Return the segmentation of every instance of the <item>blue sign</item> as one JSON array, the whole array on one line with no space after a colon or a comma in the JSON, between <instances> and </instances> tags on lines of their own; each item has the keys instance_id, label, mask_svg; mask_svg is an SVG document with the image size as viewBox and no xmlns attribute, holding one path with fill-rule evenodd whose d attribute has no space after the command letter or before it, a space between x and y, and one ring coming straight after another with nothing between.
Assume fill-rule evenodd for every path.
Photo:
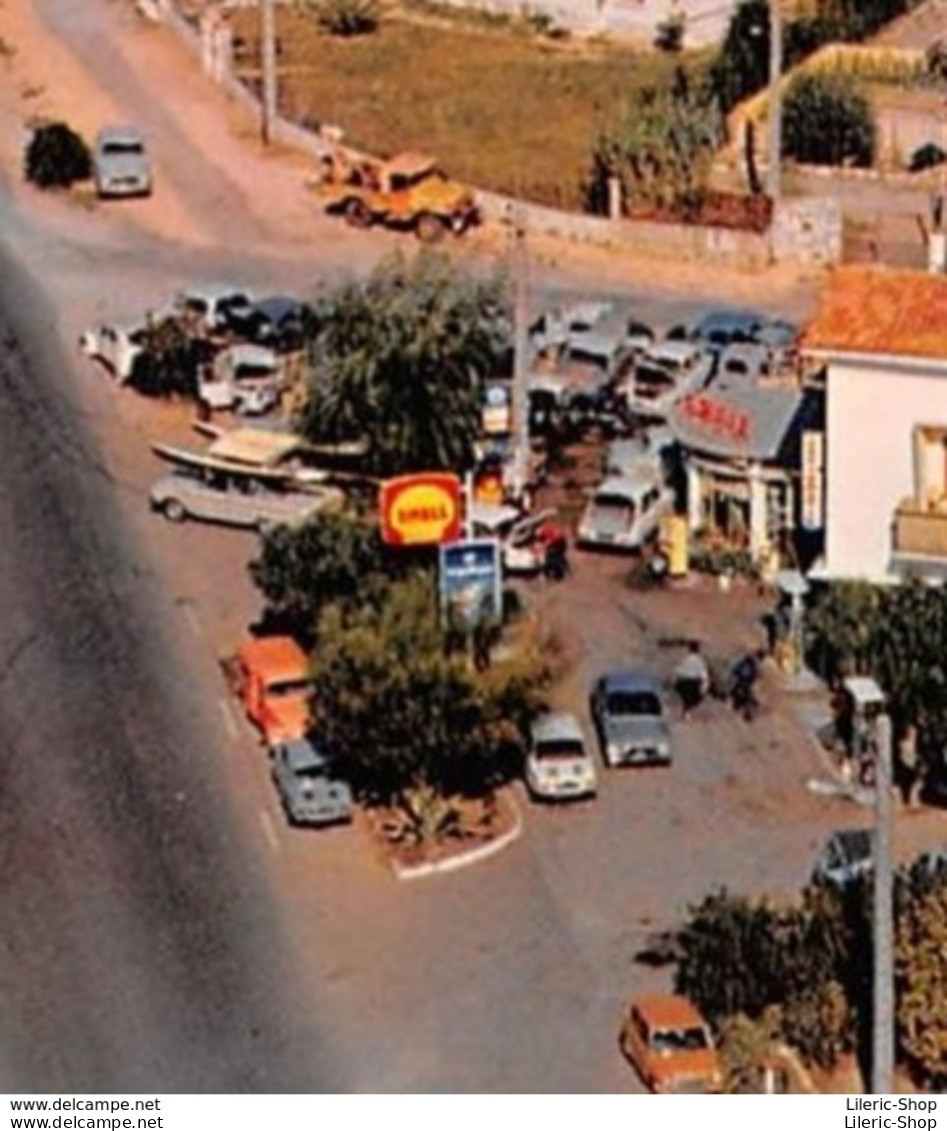
<instances>
[{"instance_id":1,"label":"blue sign","mask_svg":"<svg viewBox=\"0 0 947 1131\"><path fill-rule=\"evenodd\" d=\"M439 587L441 614L446 622L469 630L486 621L500 622L502 615L501 559L499 544L494 538L440 545L439 558Z\"/></svg>"}]
</instances>

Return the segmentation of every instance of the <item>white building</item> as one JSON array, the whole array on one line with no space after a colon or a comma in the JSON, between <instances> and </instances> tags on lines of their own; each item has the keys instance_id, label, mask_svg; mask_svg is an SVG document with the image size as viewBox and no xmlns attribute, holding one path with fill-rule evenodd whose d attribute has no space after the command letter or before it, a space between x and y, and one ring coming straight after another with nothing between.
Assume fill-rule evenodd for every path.
<instances>
[{"instance_id":1,"label":"white building","mask_svg":"<svg viewBox=\"0 0 947 1131\"><path fill-rule=\"evenodd\" d=\"M825 503L825 561L812 573L831 579L865 579L882 583L910 575L939 580L947 576L947 277L862 268L844 268L835 273L822 297L817 314L803 337L803 353L826 366Z\"/></svg>"}]
</instances>

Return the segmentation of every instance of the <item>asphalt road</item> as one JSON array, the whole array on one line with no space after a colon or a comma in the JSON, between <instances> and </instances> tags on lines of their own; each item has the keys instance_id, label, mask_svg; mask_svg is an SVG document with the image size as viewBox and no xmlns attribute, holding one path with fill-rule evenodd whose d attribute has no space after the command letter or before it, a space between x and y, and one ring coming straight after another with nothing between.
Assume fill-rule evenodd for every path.
<instances>
[{"instance_id":1,"label":"asphalt road","mask_svg":"<svg viewBox=\"0 0 947 1131\"><path fill-rule=\"evenodd\" d=\"M69 372L49 332L53 316L35 283L6 255L0 263L0 548L0 991L0 1091L249 1091L331 1089L342 1084L329 1062L315 1012L293 992L297 976L258 863L247 848L220 785L220 761L232 756L211 727L189 671L189 659L157 613L155 579L118 515L114 484L86 435L63 373Z\"/></svg>"}]
</instances>

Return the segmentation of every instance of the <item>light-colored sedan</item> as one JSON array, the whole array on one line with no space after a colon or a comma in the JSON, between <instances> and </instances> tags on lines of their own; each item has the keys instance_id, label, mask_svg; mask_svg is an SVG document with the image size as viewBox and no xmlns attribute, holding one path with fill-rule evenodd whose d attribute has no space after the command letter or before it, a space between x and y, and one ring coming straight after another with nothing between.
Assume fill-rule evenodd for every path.
<instances>
[{"instance_id":1,"label":"light-colored sedan","mask_svg":"<svg viewBox=\"0 0 947 1131\"><path fill-rule=\"evenodd\" d=\"M604 764L610 768L627 765L670 765L672 759L670 730L664 709L659 682L649 674L631 670L617 670L605 674L596 681L590 697L590 710L598 735Z\"/></svg>"},{"instance_id":2,"label":"light-colored sedan","mask_svg":"<svg viewBox=\"0 0 947 1131\"><path fill-rule=\"evenodd\" d=\"M152 486L149 496L151 507L173 522L195 519L238 527L262 529L272 524L300 524L326 511L341 509L345 498L337 488L314 486L304 491L297 489L282 476L257 477L243 472L196 465L175 468Z\"/></svg>"},{"instance_id":3,"label":"light-colored sedan","mask_svg":"<svg viewBox=\"0 0 947 1131\"><path fill-rule=\"evenodd\" d=\"M93 175L96 192L99 198L149 196L152 190L152 177L151 166L144 140L139 131L129 126L108 126L100 130L93 145L92 156Z\"/></svg>"},{"instance_id":4,"label":"light-colored sedan","mask_svg":"<svg viewBox=\"0 0 947 1131\"><path fill-rule=\"evenodd\" d=\"M104 323L95 326L84 332L79 338L79 348L82 353L101 364L120 383L124 383L130 379L136 359L143 352L146 330L143 325L123 325Z\"/></svg>"},{"instance_id":5,"label":"light-colored sedan","mask_svg":"<svg viewBox=\"0 0 947 1131\"><path fill-rule=\"evenodd\" d=\"M525 763L525 780L531 796L537 799L553 801L565 801L594 797L597 790L596 772L593 760L587 749L581 726L573 715L564 713L547 713L536 718L530 727L530 740Z\"/></svg>"}]
</instances>

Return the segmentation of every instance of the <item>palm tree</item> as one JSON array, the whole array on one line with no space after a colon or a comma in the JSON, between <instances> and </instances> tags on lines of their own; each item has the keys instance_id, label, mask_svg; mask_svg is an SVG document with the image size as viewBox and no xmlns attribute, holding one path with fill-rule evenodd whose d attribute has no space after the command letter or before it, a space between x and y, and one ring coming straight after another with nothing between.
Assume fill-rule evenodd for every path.
<instances>
[{"instance_id":1,"label":"palm tree","mask_svg":"<svg viewBox=\"0 0 947 1131\"><path fill-rule=\"evenodd\" d=\"M482 381L499 373L510 338L505 285L499 275L482 282L459 273L445 257L423 252L409 264L400 255L381 265L364 284L349 283L317 300L309 345L311 378L299 421L302 431L313 440L368 439L370 470L383 476L408 471L447 469L464 471L473 464L473 444L479 430Z\"/></svg>"}]
</instances>

